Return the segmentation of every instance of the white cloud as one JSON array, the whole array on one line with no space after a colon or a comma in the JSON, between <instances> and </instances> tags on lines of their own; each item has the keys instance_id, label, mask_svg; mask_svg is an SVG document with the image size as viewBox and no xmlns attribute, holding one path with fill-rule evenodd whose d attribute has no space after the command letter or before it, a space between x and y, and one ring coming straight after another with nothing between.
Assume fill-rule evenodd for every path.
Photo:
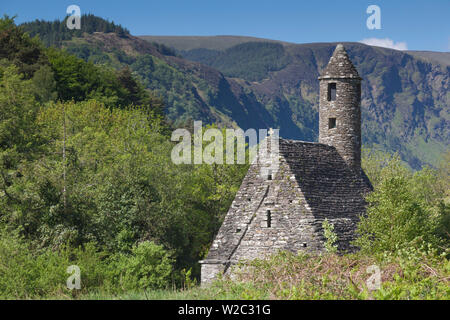
<instances>
[{"instance_id":1,"label":"white cloud","mask_svg":"<svg viewBox=\"0 0 450 320\"><path fill-rule=\"evenodd\" d=\"M383 39L375 38L367 38L360 41L359 42L369 45L383 47L389 48L397 50L407 50L407 43L405 42L396 42L396 43L392 40L388 38Z\"/></svg>"}]
</instances>

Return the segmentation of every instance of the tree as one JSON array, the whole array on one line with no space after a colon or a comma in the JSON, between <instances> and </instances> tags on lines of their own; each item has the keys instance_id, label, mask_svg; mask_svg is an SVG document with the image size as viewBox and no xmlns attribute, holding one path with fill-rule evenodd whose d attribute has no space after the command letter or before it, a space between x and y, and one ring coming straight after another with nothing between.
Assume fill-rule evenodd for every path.
<instances>
[{"instance_id":1,"label":"tree","mask_svg":"<svg viewBox=\"0 0 450 320\"><path fill-rule=\"evenodd\" d=\"M394 157L380 171L379 181L374 190L366 199L368 203L367 215L363 216L358 226L359 238L354 243L366 252L381 252L386 251L393 252L410 245L415 241L430 244L438 248L442 241L436 235L436 231L439 225L440 216L436 209L439 202L439 195L433 191L433 185L429 182L436 178L435 173L429 168L413 174L403 165L398 157Z\"/></svg>"},{"instance_id":2,"label":"tree","mask_svg":"<svg viewBox=\"0 0 450 320\"><path fill-rule=\"evenodd\" d=\"M44 65L34 73L32 80L35 87L35 93L36 97L39 102L43 103L56 100L57 96L56 87L57 84L54 78L54 74L50 66Z\"/></svg>"},{"instance_id":3,"label":"tree","mask_svg":"<svg viewBox=\"0 0 450 320\"><path fill-rule=\"evenodd\" d=\"M34 96L35 89L32 80L23 80L23 75L19 74L19 70L15 65L2 64L0 68L0 191L0 197L1 219L9 220L22 227L25 232L31 232L30 225L27 215L36 211L39 206L34 200L32 195L24 191L22 181L28 164L40 157L45 141L40 133L42 128L35 123L39 108Z\"/></svg>"},{"instance_id":4,"label":"tree","mask_svg":"<svg viewBox=\"0 0 450 320\"><path fill-rule=\"evenodd\" d=\"M14 18L11 18L6 15L0 21L0 60L5 59L14 64L19 68L19 73L23 74L25 79L30 79L37 70L43 65L48 64L47 58L44 52L41 44L37 39L32 39L14 24Z\"/></svg>"}]
</instances>

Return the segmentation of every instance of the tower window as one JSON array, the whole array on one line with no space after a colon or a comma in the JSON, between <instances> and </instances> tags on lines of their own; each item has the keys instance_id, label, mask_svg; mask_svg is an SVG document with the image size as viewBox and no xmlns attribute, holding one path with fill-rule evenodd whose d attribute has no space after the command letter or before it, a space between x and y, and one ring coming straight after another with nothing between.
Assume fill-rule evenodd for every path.
<instances>
[{"instance_id":1,"label":"tower window","mask_svg":"<svg viewBox=\"0 0 450 320\"><path fill-rule=\"evenodd\" d=\"M337 128L336 127L336 118L329 118L328 125L329 129Z\"/></svg>"},{"instance_id":2,"label":"tower window","mask_svg":"<svg viewBox=\"0 0 450 320\"><path fill-rule=\"evenodd\" d=\"M266 213L267 217L266 216L267 220L267 227L270 228L271 226L271 219L272 221L271 215L271 211L269 210L268 209Z\"/></svg>"},{"instance_id":3,"label":"tower window","mask_svg":"<svg viewBox=\"0 0 450 320\"><path fill-rule=\"evenodd\" d=\"M272 180L272 170L268 170L268 173L267 180Z\"/></svg>"},{"instance_id":4,"label":"tower window","mask_svg":"<svg viewBox=\"0 0 450 320\"><path fill-rule=\"evenodd\" d=\"M328 101L335 101L336 99L336 83L328 83L328 93L327 97Z\"/></svg>"}]
</instances>

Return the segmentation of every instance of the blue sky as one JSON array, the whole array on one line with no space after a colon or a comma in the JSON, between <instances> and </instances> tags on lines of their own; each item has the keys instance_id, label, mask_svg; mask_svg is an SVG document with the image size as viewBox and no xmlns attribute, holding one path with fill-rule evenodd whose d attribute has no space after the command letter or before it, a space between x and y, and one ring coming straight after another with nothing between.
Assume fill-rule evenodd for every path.
<instances>
[{"instance_id":1,"label":"blue sky","mask_svg":"<svg viewBox=\"0 0 450 320\"><path fill-rule=\"evenodd\" d=\"M450 51L450 0L389 0L385 1L375 0L322 0L318 1L286 0L140 0L133 1L95 0L51 0L29 1L15 0L11 1L1 0L0 14L17 15L16 23L38 19L53 20L57 18L62 19L68 6L74 4L80 7L82 13L91 13L106 18L122 25L129 29L133 35L243 35L275 39L298 43L348 41L360 41L402 49L417 50ZM369 16L366 12L368 5L378 5L381 10L381 30L369 30L366 25L366 21Z\"/></svg>"}]
</instances>

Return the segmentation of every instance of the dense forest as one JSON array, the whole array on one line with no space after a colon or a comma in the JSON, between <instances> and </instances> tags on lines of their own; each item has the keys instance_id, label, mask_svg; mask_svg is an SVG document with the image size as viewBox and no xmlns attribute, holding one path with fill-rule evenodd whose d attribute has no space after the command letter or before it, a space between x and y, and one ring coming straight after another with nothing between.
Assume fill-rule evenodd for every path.
<instances>
[{"instance_id":1,"label":"dense forest","mask_svg":"<svg viewBox=\"0 0 450 320\"><path fill-rule=\"evenodd\" d=\"M36 20L35 21L22 24L23 29L32 37L39 35L41 36L41 41L47 46L59 46L65 40L70 40L74 37L79 37L84 33L92 34L94 32L102 32L106 33L113 32L122 37L129 35L129 30L99 17L89 14L83 14L81 17L81 28L72 30L66 27L68 17L62 20L56 20L52 21Z\"/></svg>"},{"instance_id":2,"label":"dense forest","mask_svg":"<svg viewBox=\"0 0 450 320\"><path fill-rule=\"evenodd\" d=\"M85 61L64 50L46 47L15 24L13 19L4 16L0 24L0 298L77 298L100 294L112 296L171 288L191 288L192 297L211 297L210 290L215 290L214 297L255 298L367 298L367 289L351 286L350 281L324 277L315 266L319 258L337 268L344 265L350 269L370 261L395 267L378 298L433 298L448 299L450 209L449 204L450 154L437 169L427 168L413 173L397 157L366 149L363 165L376 190L368 198L368 215L361 220L357 245L362 249L358 254L339 256L334 251L333 236L329 241L329 251L323 257L279 255L267 262L255 262L254 273L242 277L253 280L243 285L225 279L212 289L201 289L192 287L199 275L198 260L204 258L249 165L175 165L169 157L174 143L169 139L173 127L163 111L163 100L145 87L129 68L115 69ZM66 286L66 267L77 264L81 269L82 289L70 291ZM291 283L275 281L286 278L285 266L298 267L297 263L313 270L309 279L292 278ZM142 73L153 65L144 56L132 62L133 69ZM335 288L325 286L331 279L340 285ZM429 269L422 271L423 262Z\"/></svg>"},{"instance_id":3,"label":"dense forest","mask_svg":"<svg viewBox=\"0 0 450 320\"><path fill-rule=\"evenodd\" d=\"M283 45L277 43L261 42L246 42L232 47L223 51L210 50L201 48L181 53L185 58L200 61L221 71L227 76L240 78L252 81L260 81L267 77L271 71L276 71L280 70L288 64L289 58L286 54Z\"/></svg>"}]
</instances>

